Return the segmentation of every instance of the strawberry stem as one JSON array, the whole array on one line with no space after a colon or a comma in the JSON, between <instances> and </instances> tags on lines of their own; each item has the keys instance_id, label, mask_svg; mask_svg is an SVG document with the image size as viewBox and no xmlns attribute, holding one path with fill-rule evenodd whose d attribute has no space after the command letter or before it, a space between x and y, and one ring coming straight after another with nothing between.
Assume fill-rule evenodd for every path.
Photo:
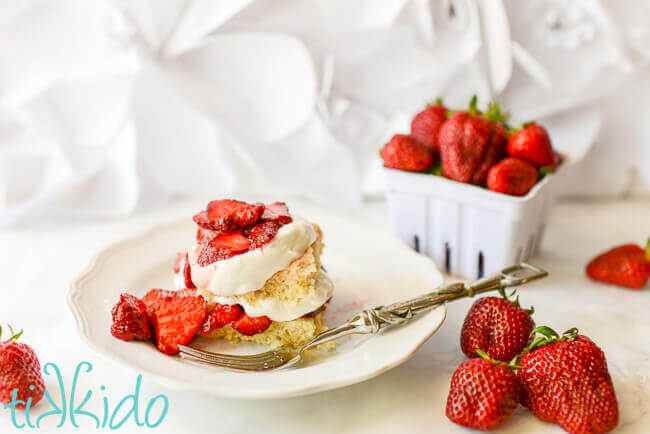
<instances>
[{"instance_id":1,"label":"strawberry stem","mask_svg":"<svg viewBox=\"0 0 650 434\"><path fill-rule=\"evenodd\" d=\"M508 363L501 361L493 359L482 350L480 349L476 349L475 352L482 358L494 364L499 365L503 365L508 367L512 369L519 369L523 368L523 367L516 364L516 358L511 361Z\"/></svg>"},{"instance_id":2,"label":"strawberry stem","mask_svg":"<svg viewBox=\"0 0 650 434\"><path fill-rule=\"evenodd\" d=\"M468 108L468 113L474 115L481 114L480 110L478 110L477 103L477 96L475 93L470 100Z\"/></svg>"},{"instance_id":3,"label":"strawberry stem","mask_svg":"<svg viewBox=\"0 0 650 434\"><path fill-rule=\"evenodd\" d=\"M532 330L530 335L533 336L537 333L539 333L547 337L548 338L559 337L558 333L554 330L547 326L538 326Z\"/></svg>"},{"instance_id":4,"label":"strawberry stem","mask_svg":"<svg viewBox=\"0 0 650 434\"><path fill-rule=\"evenodd\" d=\"M502 113L500 109L499 105L496 101L492 101L488 103L488 107L487 111L484 116L491 121L500 123L505 125L509 117L509 113Z\"/></svg>"},{"instance_id":5,"label":"strawberry stem","mask_svg":"<svg viewBox=\"0 0 650 434\"><path fill-rule=\"evenodd\" d=\"M436 97L435 104L442 105L443 105L443 101L441 97L438 97L437 99Z\"/></svg>"},{"instance_id":6,"label":"strawberry stem","mask_svg":"<svg viewBox=\"0 0 650 434\"><path fill-rule=\"evenodd\" d=\"M554 330L547 326L538 326L531 331L530 336L532 337L539 333L544 336L537 336L532 343L521 352L515 359L520 360L527 353L542 346L552 343L560 342L568 340L574 340L578 338L578 329L574 327L563 332L561 336Z\"/></svg>"},{"instance_id":7,"label":"strawberry stem","mask_svg":"<svg viewBox=\"0 0 650 434\"><path fill-rule=\"evenodd\" d=\"M23 334L23 330L17 333L15 333L11 325L8 325L11 335L11 337L5 341L8 342L13 340L17 340ZM2 336L2 328L0 325L0 340Z\"/></svg>"},{"instance_id":8,"label":"strawberry stem","mask_svg":"<svg viewBox=\"0 0 650 434\"><path fill-rule=\"evenodd\" d=\"M646 243L646 257L647 261L650 261L650 237L649 237Z\"/></svg>"},{"instance_id":9,"label":"strawberry stem","mask_svg":"<svg viewBox=\"0 0 650 434\"><path fill-rule=\"evenodd\" d=\"M504 288L498 288L498 291L502 298L506 299L512 303L517 307L521 307L520 301L519 298L519 294L517 293L517 289L513 289L513 291L508 295L505 290ZM534 307L532 305L531 307L527 309L523 309L530 315L532 315L535 311ZM515 297L514 300L511 298Z\"/></svg>"}]
</instances>

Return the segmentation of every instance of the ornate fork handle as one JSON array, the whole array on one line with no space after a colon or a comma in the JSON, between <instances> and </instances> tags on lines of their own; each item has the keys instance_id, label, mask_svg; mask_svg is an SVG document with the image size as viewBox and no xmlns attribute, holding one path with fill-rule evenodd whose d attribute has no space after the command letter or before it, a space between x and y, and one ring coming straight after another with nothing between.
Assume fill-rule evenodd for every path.
<instances>
[{"instance_id":1,"label":"ornate fork handle","mask_svg":"<svg viewBox=\"0 0 650 434\"><path fill-rule=\"evenodd\" d=\"M300 353L311 347L352 334L374 334L385 328L404 324L420 314L430 311L447 302L466 297L472 297L477 294L509 287L516 286L547 276L547 272L539 268L525 263L503 269L500 273L479 280L467 285L460 283L455 283L445 286L440 289L409 300L395 303L385 306L379 306L361 311L350 320L342 325L324 332L315 337L303 347Z\"/></svg>"}]
</instances>

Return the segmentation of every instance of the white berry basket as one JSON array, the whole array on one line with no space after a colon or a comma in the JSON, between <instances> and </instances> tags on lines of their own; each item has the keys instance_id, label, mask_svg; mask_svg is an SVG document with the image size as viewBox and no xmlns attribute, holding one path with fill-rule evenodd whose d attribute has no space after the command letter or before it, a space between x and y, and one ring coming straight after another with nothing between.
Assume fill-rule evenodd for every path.
<instances>
[{"instance_id":1,"label":"white berry basket","mask_svg":"<svg viewBox=\"0 0 650 434\"><path fill-rule=\"evenodd\" d=\"M581 159L589 149L597 133L600 122L599 114L583 112L578 116L565 115L559 119L549 119L544 122L553 140L555 149L562 153L564 160L555 173L547 175L524 196L519 197L493 192L488 189L447 179L441 176L383 168L391 223L394 232L413 249L430 256L446 272L468 278L475 278L495 272L507 266L527 260L538 251L551 207L560 190L557 186L570 166Z\"/></svg>"},{"instance_id":2,"label":"white berry basket","mask_svg":"<svg viewBox=\"0 0 650 434\"><path fill-rule=\"evenodd\" d=\"M538 249L553 198L548 185L554 182L555 175L548 175L534 186L526 196L518 197L498 193L476 186L449 180L440 176L383 168L388 189L388 204L393 231L412 248L433 258L439 266L449 273L470 278L480 277L507 266L527 260Z\"/></svg>"}]
</instances>

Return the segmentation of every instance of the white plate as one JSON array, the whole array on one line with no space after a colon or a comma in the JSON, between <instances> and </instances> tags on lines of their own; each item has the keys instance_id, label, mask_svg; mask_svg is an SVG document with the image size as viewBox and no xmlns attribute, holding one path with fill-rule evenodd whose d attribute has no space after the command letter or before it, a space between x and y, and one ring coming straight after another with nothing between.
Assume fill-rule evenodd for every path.
<instances>
[{"instance_id":1,"label":"white plate","mask_svg":"<svg viewBox=\"0 0 650 434\"><path fill-rule=\"evenodd\" d=\"M184 250L193 240L196 228L190 218L180 221L157 226L136 237L117 242L104 250L72 285L68 297L68 305L75 317L79 333L91 348L111 360L169 388L200 391L224 397L255 398L272 398L302 395L336 388L363 381L378 375L406 361L443 323L446 313L445 307L441 307L403 327L387 331L378 336L339 339L336 351L319 355L307 365L293 369L256 373L239 372L190 363L158 352L152 344L140 342L124 342L112 337L109 331L111 322L110 309L124 290L142 297L150 288L172 288L172 267L177 251ZM326 246L322 261L335 282L335 293L326 314L327 326L336 326L362 309L410 298L434 289L442 283L442 276L430 259L414 252L393 236L358 226L331 215L309 214L308 218L322 226ZM215 341L211 349L223 352L235 347L225 341ZM260 348L239 346L236 352L257 352Z\"/></svg>"}]
</instances>

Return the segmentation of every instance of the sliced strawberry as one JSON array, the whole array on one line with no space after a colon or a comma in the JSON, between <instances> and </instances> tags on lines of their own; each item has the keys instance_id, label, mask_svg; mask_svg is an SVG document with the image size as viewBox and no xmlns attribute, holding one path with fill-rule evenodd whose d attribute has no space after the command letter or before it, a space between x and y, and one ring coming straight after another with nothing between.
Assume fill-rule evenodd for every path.
<instances>
[{"instance_id":1,"label":"sliced strawberry","mask_svg":"<svg viewBox=\"0 0 650 434\"><path fill-rule=\"evenodd\" d=\"M193 282L191 276L191 270L188 258L187 252L179 252L176 259L174 266L174 274L182 273L183 278L184 280L185 288L194 288L196 287Z\"/></svg>"},{"instance_id":2,"label":"sliced strawberry","mask_svg":"<svg viewBox=\"0 0 650 434\"><path fill-rule=\"evenodd\" d=\"M145 303L136 297L125 293L120 295L120 301L112 308L112 317L111 334L115 337L124 341L141 340L146 340L150 339L152 335L150 322L148 317Z\"/></svg>"},{"instance_id":3,"label":"sliced strawberry","mask_svg":"<svg viewBox=\"0 0 650 434\"><path fill-rule=\"evenodd\" d=\"M264 211L263 205L259 204L250 204L240 201L225 199L227 200L217 200L209 202L206 210L208 222L208 226L201 226L222 233L228 233L238 229L247 227L257 222Z\"/></svg>"},{"instance_id":4,"label":"sliced strawberry","mask_svg":"<svg viewBox=\"0 0 650 434\"><path fill-rule=\"evenodd\" d=\"M158 289L152 289L144 296L142 300L146 307L147 314L152 317L153 313L169 297L178 297L193 296L203 298L197 295L195 288L189 288L177 291Z\"/></svg>"},{"instance_id":5,"label":"sliced strawberry","mask_svg":"<svg viewBox=\"0 0 650 434\"><path fill-rule=\"evenodd\" d=\"M193 220L199 227L207 229L210 229L210 225L207 213L207 211L203 210L193 216Z\"/></svg>"},{"instance_id":6,"label":"sliced strawberry","mask_svg":"<svg viewBox=\"0 0 650 434\"><path fill-rule=\"evenodd\" d=\"M191 268L189 262L190 261L186 261L184 265L183 272L184 279L186 288L189 289L193 289L197 286L193 283L191 275Z\"/></svg>"},{"instance_id":7,"label":"sliced strawberry","mask_svg":"<svg viewBox=\"0 0 650 434\"><path fill-rule=\"evenodd\" d=\"M280 222L272 221L268 221L263 223L259 223L253 226L247 230L247 236L255 248L260 247L272 240L274 238L281 226Z\"/></svg>"},{"instance_id":8,"label":"sliced strawberry","mask_svg":"<svg viewBox=\"0 0 650 434\"><path fill-rule=\"evenodd\" d=\"M286 203L282 202L277 202L265 205L264 210L261 216L261 220L266 221L276 221L282 224L286 224L292 222L292 218L287 207Z\"/></svg>"},{"instance_id":9,"label":"sliced strawberry","mask_svg":"<svg viewBox=\"0 0 650 434\"><path fill-rule=\"evenodd\" d=\"M212 239L216 237L219 233L211 230L200 227L197 231L196 235L196 239L199 244L204 244L208 242Z\"/></svg>"},{"instance_id":10,"label":"sliced strawberry","mask_svg":"<svg viewBox=\"0 0 650 434\"><path fill-rule=\"evenodd\" d=\"M259 221L264 210L264 204L258 203L253 204L246 204L246 206L239 209L234 215L234 220L238 227L243 229L252 225Z\"/></svg>"},{"instance_id":11,"label":"sliced strawberry","mask_svg":"<svg viewBox=\"0 0 650 434\"><path fill-rule=\"evenodd\" d=\"M223 234L213 239L204 246L197 259L198 264L203 266L247 252L251 246L251 241L240 232L231 232L233 233Z\"/></svg>"},{"instance_id":12,"label":"sliced strawberry","mask_svg":"<svg viewBox=\"0 0 650 434\"><path fill-rule=\"evenodd\" d=\"M183 266L185 260L186 262L187 258L187 252L178 252L177 255L174 265L173 272L174 270L174 274L176 274L180 271Z\"/></svg>"},{"instance_id":13,"label":"sliced strawberry","mask_svg":"<svg viewBox=\"0 0 650 434\"><path fill-rule=\"evenodd\" d=\"M265 331L271 325L271 320L266 316L254 317L250 317L245 314L231 324L232 327L239 332L244 335L251 336Z\"/></svg>"},{"instance_id":14,"label":"sliced strawberry","mask_svg":"<svg viewBox=\"0 0 650 434\"><path fill-rule=\"evenodd\" d=\"M201 328L201 334L205 336L213 330L223 327L240 318L244 313L243 309L238 305L224 305L217 303L214 306L214 310L208 314Z\"/></svg>"},{"instance_id":15,"label":"sliced strawberry","mask_svg":"<svg viewBox=\"0 0 650 434\"><path fill-rule=\"evenodd\" d=\"M166 298L157 304L157 308L153 310L152 321L155 335L156 345L161 352L168 354L176 354L179 350L177 345L185 345L189 343L197 332L203 323L207 314L207 305L205 299L199 296L181 296L177 295Z\"/></svg>"}]
</instances>

